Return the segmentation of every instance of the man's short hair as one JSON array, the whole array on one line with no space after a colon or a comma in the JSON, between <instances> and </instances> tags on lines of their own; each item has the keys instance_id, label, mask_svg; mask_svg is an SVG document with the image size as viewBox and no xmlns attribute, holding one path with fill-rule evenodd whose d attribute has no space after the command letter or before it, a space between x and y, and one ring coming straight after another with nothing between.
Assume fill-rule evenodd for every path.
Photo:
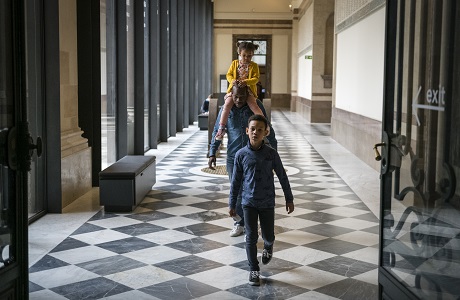
<instances>
[{"instance_id":1,"label":"man's short hair","mask_svg":"<svg viewBox=\"0 0 460 300\"><path fill-rule=\"evenodd\" d=\"M234 85L232 88L232 94L237 95L243 96L247 96L249 95L248 88L247 86L243 87L239 87L238 85Z\"/></svg>"},{"instance_id":2,"label":"man's short hair","mask_svg":"<svg viewBox=\"0 0 460 300\"><path fill-rule=\"evenodd\" d=\"M265 128L269 127L268 126L268 121L265 117L265 116L257 114L253 114L255 115L250 116L248 120L248 126L249 128L249 123L254 120L255 121L261 121L265 124Z\"/></svg>"}]
</instances>

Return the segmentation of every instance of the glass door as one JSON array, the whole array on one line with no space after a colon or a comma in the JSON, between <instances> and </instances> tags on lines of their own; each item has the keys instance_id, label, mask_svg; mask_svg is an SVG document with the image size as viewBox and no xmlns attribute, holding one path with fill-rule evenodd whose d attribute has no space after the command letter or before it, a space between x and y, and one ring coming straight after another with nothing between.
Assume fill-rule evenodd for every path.
<instances>
[{"instance_id":1,"label":"glass door","mask_svg":"<svg viewBox=\"0 0 460 300\"><path fill-rule=\"evenodd\" d=\"M35 1L25 1L24 6L24 12L26 16L24 23L25 29L25 54L26 90L27 120L29 124L30 134L35 137L40 136L44 136L44 110L43 87L44 77L42 73L44 69L43 62L43 49L42 45L43 31L43 23L41 5ZM43 157L33 156L31 163L31 169L28 175L28 210L29 222L33 222L46 213L45 192L46 177L44 161Z\"/></svg>"},{"instance_id":2,"label":"glass door","mask_svg":"<svg viewBox=\"0 0 460 300\"><path fill-rule=\"evenodd\" d=\"M25 52L24 5L22 1L5 0L0 2L0 299L28 299L28 237L27 233L28 219L28 205L27 201L28 189L28 173L31 169L32 150L36 149L41 153L41 145L39 140L36 145L32 145L32 139L29 133L29 125L27 121L27 107L26 102L27 94L25 70L26 58Z\"/></svg>"},{"instance_id":3,"label":"glass door","mask_svg":"<svg viewBox=\"0 0 460 300\"><path fill-rule=\"evenodd\" d=\"M379 274L380 295L382 299L460 299L460 192L458 188L460 175L460 64L460 3L455 0L389 0L387 6L385 81L385 91L382 142L376 145L376 158L381 160L381 222Z\"/></svg>"}]
</instances>

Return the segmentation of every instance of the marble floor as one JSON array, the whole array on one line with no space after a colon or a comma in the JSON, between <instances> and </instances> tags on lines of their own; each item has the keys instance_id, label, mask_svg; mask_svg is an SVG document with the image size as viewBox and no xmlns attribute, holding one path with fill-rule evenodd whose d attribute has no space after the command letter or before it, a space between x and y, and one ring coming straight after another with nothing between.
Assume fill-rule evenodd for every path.
<instances>
[{"instance_id":1,"label":"marble floor","mask_svg":"<svg viewBox=\"0 0 460 300\"><path fill-rule=\"evenodd\" d=\"M227 176L207 174L201 171L207 164L207 132L191 126L148 153L157 157L157 183L133 213L122 214L106 212L98 205L98 188L94 189L67 208L63 214L49 214L29 226L29 261L30 299L280 299L378 299L377 272L378 248L379 174L330 138L330 126L326 124L310 124L293 112L272 110L272 122L278 141L278 151L287 170L294 196L295 212L289 215L285 212L283 191L276 181L277 204L275 226L276 237L273 260L267 265L261 265L261 286L257 287L248 285L248 270L243 237L229 237L233 222L227 215L229 183ZM222 155L217 161L218 165L226 162Z\"/></svg>"}]
</instances>

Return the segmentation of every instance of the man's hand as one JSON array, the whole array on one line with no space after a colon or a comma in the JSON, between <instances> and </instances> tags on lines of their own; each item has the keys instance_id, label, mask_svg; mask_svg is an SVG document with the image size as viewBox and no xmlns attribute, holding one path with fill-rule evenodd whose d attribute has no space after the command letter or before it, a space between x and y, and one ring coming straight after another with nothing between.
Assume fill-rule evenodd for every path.
<instances>
[{"instance_id":1,"label":"man's hand","mask_svg":"<svg viewBox=\"0 0 460 300\"><path fill-rule=\"evenodd\" d=\"M216 157L214 156L210 156L208 160L208 165L211 170L215 170L216 164Z\"/></svg>"},{"instance_id":2,"label":"man's hand","mask_svg":"<svg viewBox=\"0 0 460 300\"><path fill-rule=\"evenodd\" d=\"M236 210L231 208L229 208L229 216L232 217L236 216Z\"/></svg>"},{"instance_id":3,"label":"man's hand","mask_svg":"<svg viewBox=\"0 0 460 300\"><path fill-rule=\"evenodd\" d=\"M292 202L288 203L286 203L286 210L288 213L289 214L293 212L294 210L294 203Z\"/></svg>"}]
</instances>

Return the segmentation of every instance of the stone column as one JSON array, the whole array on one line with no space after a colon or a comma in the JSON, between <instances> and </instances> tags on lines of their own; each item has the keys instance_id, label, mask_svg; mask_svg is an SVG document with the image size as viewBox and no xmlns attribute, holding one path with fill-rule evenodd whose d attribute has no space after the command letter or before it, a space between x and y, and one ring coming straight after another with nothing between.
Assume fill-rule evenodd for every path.
<instances>
[{"instance_id":1,"label":"stone column","mask_svg":"<svg viewBox=\"0 0 460 300\"><path fill-rule=\"evenodd\" d=\"M60 88L61 152L61 174L62 196L62 207L66 206L90 190L92 186L91 181L91 149L88 145L87 139L82 137L83 132L78 125L78 76L77 53L77 34L76 1L70 0L59 0L59 9L60 69Z\"/></svg>"},{"instance_id":2,"label":"stone column","mask_svg":"<svg viewBox=\"0 0 460 300\"><path fill-rule=\"evenodd\" d=\"M326 123L330 123L331 118L332 100L332 90L331 77L332 73L328 74L328 64L333 62L328 60L333 60L332 56L328 55L330 49L326 49L326 47L334 47L326 43L327 39L327 22L329 18L334 12L334 1L331 0L314 1L313 26L313 38L312 79L312 97L310 105L310 118L311 122Z\"/></svg>"}]
</instances>

